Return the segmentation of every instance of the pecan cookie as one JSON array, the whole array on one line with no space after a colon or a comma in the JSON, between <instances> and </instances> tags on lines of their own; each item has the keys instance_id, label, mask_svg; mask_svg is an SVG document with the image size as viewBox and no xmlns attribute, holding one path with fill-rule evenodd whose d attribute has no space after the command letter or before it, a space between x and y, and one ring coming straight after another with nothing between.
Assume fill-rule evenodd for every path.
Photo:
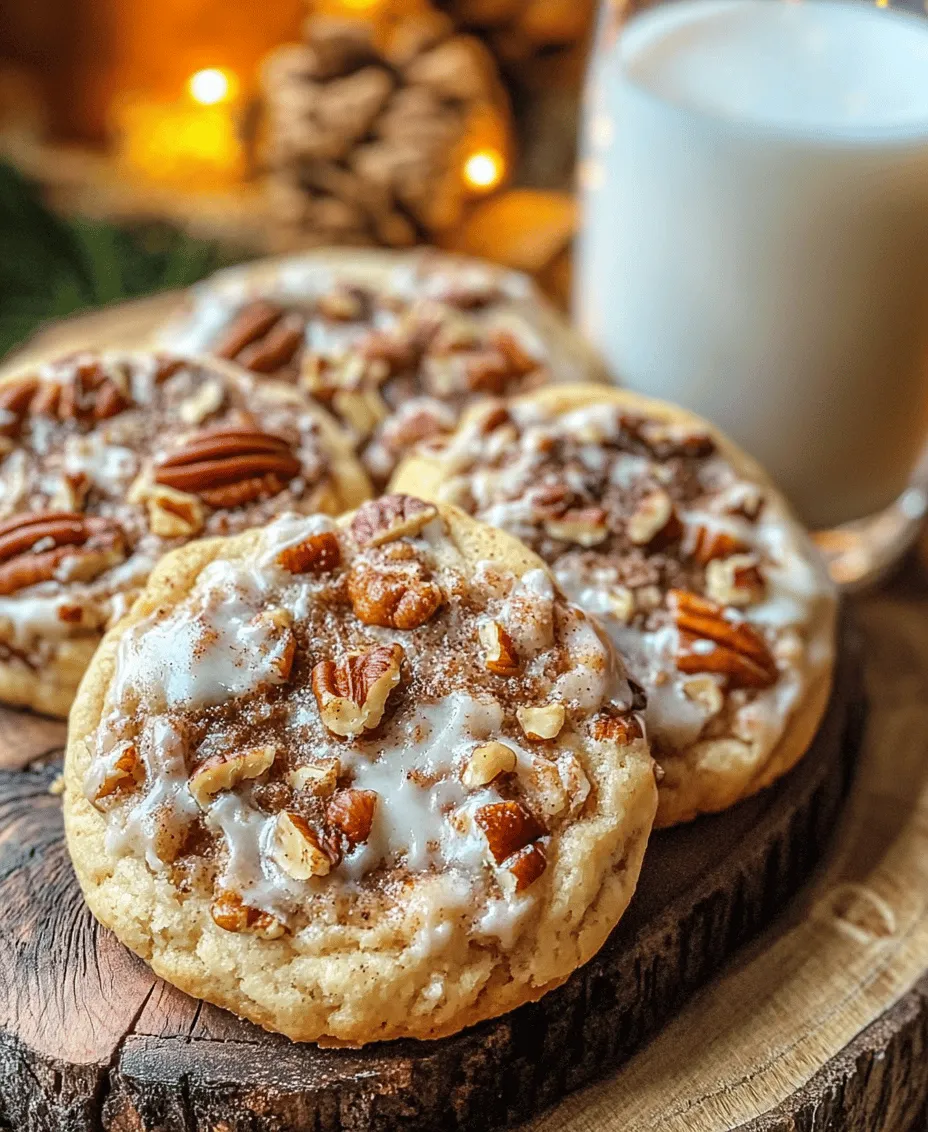
<instances>
[{"instance_id":1,"label":"pecan cookie","mask_svg":"<svg viewBox=\"0 0 928 1132\"><path fill-rule=\"evenodd\" d=\"M193 289L185 312L157 333L159 345L184 352L211 352L256 372L295 380L325 404L353 433L363 462L376 485L384 486L398 460L414 442L452 430L462 408L479 397L523 392L552 381L595 380L600 376L599 364L525 277L488 264L434 251L398 252L332 249L226 270Z\"/></svg>"},{"instance_id":2,"label":"pecan cookie","mask_svg":"<svg viewBox=\"0 0 928 1132\"><path fill-rule=\"evenodd\" d=\"M588 617L563 599L540 560L516 541L457 512L406 496L386 496L341 519L289 516L238 537L194 542L165 558L128 616L110 632L93 660L72 711L66 767L66 828L73 861L91 910L166 980L295 1039L357 1045L380 1039L443 1036L539 997L591 957L620 918L633 891L657 803L653 767L637 713L638 699L611 647Z\"/></svg>"},{"instance_id":3,"label":"pecan cookie","mask_svg":"<svg viewBox=\"0 0 928 1132\"><path fill-rule=\"evenodd\" d=\"M15 374L0 380L0 700L58 715L66 714L81 676L107 625L124 611L164 551L203 534L232 533L264 522L284 510L340 512L369 496L369 484L339 426L297 389L279 382L259 382L226 363L161 355L105 355L86 353Z\"/></svg>"},{"instance_id":4,"label":"pecan cookie","mask_svg":"<svg viewBox=\"0 0 928 1132\"><path fill-rule=\"evenodd\" d=\"M543 557L568 596L602 621L649 700L645 715L653 755L663 769L657 825L670 825L725 808L774 781L802 757L818 725L829 693L834 647L835 593L814 548L763 471L707 423L679 409L620 390L575 385L473 409L452 439L417 452L398 470L396 488L414 484L422 496L455 503L485 521L517 536Z\"/></svg>"}]
</instances>

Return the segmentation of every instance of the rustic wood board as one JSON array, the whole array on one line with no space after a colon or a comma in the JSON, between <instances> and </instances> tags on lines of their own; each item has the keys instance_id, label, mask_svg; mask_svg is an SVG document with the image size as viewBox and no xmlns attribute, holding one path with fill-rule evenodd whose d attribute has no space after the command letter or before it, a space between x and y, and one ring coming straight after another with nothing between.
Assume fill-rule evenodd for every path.
<instances>
[{"instance_id":1,"label":"rustic wood board","mask_svg":"<svg viewBox=\"0 0 928 1132\"><path fill-rule=\"evenodd\" d=\"M576 1093L523 1132L732 1132L928 1130L928 873L928 581L914 564L887 592L853 603L863 633L871 716L848 808L833 832L833 847L814 878L768 930L687 1003L663 1031L606 1081ZM323 1120L307 1122L295 1095L308 1083L327 1092L324 1119L341 1119L344 1127L397 1127L388 1086L422 1080L400 1072L372 1099L340 1094L325 1063L308 1079L294 1048L210 1007L194 1003L155 980L105 932L92 927L76 892L61 845L57 800L44 792L54 770L34 768L7 776L0 811L0 1120L17 1129L82 1130L106 1127L114 1130L327 1127ZM165 317L177 299L162 295L52 327L28 347L32 357L83 346L132 343ZM744 922L745 908L705 901L704 874L690 889L685 839L664 859L664 880L705 912L702 936L677 933L678 966L695 986L708 972L695 956L727 943L724 923ZM59 747L64 728L24 715L0 714L0 765L24 764ZM441 1063L448 1095L475 1088L523 1032L513 1027L497 1046ZM641 889L621 931L633 934L661 907L661 839L654 842ZM741 824L742 865L748 870L781 786L727 817ZM552 1083L512 1060L504 1090L519 1103L534 1089L541 1103L552 1094ZM240 1082L232 1091L203 1069L203 1055L222 1041ZM564 1025L554 1009L551 1034L534 1049L561 1054L571 1034L569 1001ZM638 1017L632 1032L612 1034L612 1051L629 1049L648 1018ZM816 802L816 829L835 824L836 790L831 785L827 815ZM273 1050L273 1089L254 1047L269 1041ZM654 968L645 965L633 975L648 992L655 990ZM59 927L45 940L36 927L53 908ZM76 1017L66 1006L78 990L90 997ZM789 788L815 764L807 759L788 781ZM655 1000L684 993L664 984ZM771 871L782 880L784 861L775 856ZM666 945L655 928L650 943ZM604 988L590 983L592 1001ZM232 1123L217 1113L237 1111ZM462 1126L454 1113L445 1127ZM499 1098L486 1096L487 1112Z\"/></svg>"},{"instance_id":2,"label":"rustic wood board","mask_svg":"<svg viewBox=\"0 0 928 1132\"><path fill-rule=\"evenodd\" d=\"M861 727L862 703L856 650L848 646L828 715L812 749L797 770L776 787L720 816L656 836L649 847L641 883L630 911L596 959L543 1001L439 1043L396 1042L357 1051L324 1051L270 1034L170 989L93 922L83 903L63 845L60 802L48 789L58 770L62 725L8 712L0 714L0 792L0 973L0 1111L14 1128L38 1132L104 1127L171 1132L198 1128L348 1132L491 1128L543 1110L567 1092L610 1070L670 1015L689 992L718 970L731 950L776 916L819 860L840 812Z\"/></svg>"}]
</instances>

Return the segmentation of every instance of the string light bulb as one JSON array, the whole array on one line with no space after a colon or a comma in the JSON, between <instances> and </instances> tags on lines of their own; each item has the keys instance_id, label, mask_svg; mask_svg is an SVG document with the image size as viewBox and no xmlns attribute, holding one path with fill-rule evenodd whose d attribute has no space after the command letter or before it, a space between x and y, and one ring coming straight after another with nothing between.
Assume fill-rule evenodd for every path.
<instances>
[{"instance_id":1,"label":"string light bulb","mask_svg":"<svg viewBox=\"0 0 928 1132\"><path fill-rule=\"evenodd\" d=\"M198 71L191 75L187 82L187 90L194 102L204 106L215 105L233 98L236 92L237 84L233 75L228 70L217 68L207 68Z\"/></svg>"},{"instance_id":2,"label":"string light bulb","mask_svg":"<svg viewBox=\"0 0 928 1132\"><path fill-rule=\"evenodd\" d=\"M467 159L464 165L464 178L469 188L482 192L488 192L498 186L502 180L505 170L505 164L503 156L497 149L482 149L471 154Z\"/></svg>"}]
</instances>

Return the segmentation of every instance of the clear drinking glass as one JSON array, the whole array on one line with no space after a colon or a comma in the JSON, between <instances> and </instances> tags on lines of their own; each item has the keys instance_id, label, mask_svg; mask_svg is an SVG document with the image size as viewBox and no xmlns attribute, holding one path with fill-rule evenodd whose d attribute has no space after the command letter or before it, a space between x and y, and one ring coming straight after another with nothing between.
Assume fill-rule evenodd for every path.
<instances>
[{"instance_id":1,"label":"clear drinking glass","mask_svg":"<svg viewBox=\"0 0 928 1132\"><path fill-rule=\"evenodd\" d=\"M578 322L604 355L618 381L642 392L680 403L712 419L766 465L816 534L838 581L850 588L870 582L892 565L911 542L928 508L928 460L920 459L928 432L928 22L922 0L875 4L857 0L676 0L643 4L607 0L600 15L585 101L581 167L582 216L574 299Z\"/></svg>"}]
</instances>

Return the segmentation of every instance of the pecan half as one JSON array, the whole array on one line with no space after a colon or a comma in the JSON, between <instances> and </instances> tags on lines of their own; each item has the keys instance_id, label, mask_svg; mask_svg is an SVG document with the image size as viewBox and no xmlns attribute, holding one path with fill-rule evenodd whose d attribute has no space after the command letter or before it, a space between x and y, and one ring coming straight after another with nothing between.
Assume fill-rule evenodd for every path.
<instances>
[{"instance_id":1,"label":"pecan half","mask_svg":"<svg viewBox=\"0 0 928 1132\"><path fill-rule=\"evenodd\" d=\"M214 342L210 351L219 357L238 362L247 368L255 369L266 365L267 359L263 352L265 341L285 318L286 313L282 307L265 300L257 300L241 308L219 339ZM302 340L302 324L300 335L293 349L280 365L290 361ZM268 352L281 353L279 340L276 349ZM260 372L271 372L266 368L260 368Z\"/></svg>"},{"instance_id":2,"label":"pecan half","mask_svg":"<svg viewBox=\"0 0 928 1132\"><path fill-rule=\"evenodd\" d=\"M347 586L348 596L355 614L365 624L404 630L412 630L428 622L443 602L443 592L429 577L425 567L416 558L412 547L406 546L387 549L409 550L409 559L394 557L381 564L375 565L362 559L354 564L348 576Z\"/></svg>"},{"instance_id":3,"label":"pecan half","mask_svg":"<svg viewBox=\"0 0 928 1132\"><path fill-rule=\"evenodd\" d=\"M711 672L726 676L729 687L764 688L776 683L778 672L774 658L763 637L748 622L727 619L724 608L689 591L671 590L668 596L671 610L679 632L679 645L676 661L678 670L688 674Z\"/></svg>"},{"instance_id":4,"label":"pecan half","mask_svg":"<svg viewBox=\"0 0 928 1132\"><path fill-rule=\"evenodd\" d=\"M253 372L268 374L280 370L293 360L303 343L305 331L305 320L297 314L291 313L280 319L264 336L260 341L253 342L239 353L236 360L239 364Z\"/></svg>"},{"instance_id":5,"label":"pecan half","mask_svg":"<svg viewBox=\"0 0 928 1132\"><path fill-rule=\"evenodd\" d=\"M408 536L416 534L437 515L436 506L408 495L398 494L389 494L363 504L358 510L351 523L351 532L359 546L377 546Z\"/></svg>"},{"instance_id":6,"label":"pecan half","mask_svg":"<svg viewBox=\"0 0 928 1132\"><path fill-rule=\"evenodd\" d=\"M377 727L382 720L388 696L400 681L404 651L400 645L381 645L367 652L349 656L338 662L327 660L318 662L312 669L311 682L322 720L329 731L344 737L352 737Z\"/></svg>"},{"instance_id":7,"label":"pecan half","mask_svg":"<svg viewBox=\"0 0 928 1132\"><path fill-rule=\"evenodd\" d=\"M87 569L79 573L84 580L124 557L125 546L123 532L116 522L107 518L64 512L20 513L0 525L0 595L13 593L28 586L53 579L65 558L82 556L87 558Z\"/></svg>"},{"instance_id":8,"label":"pecan half","mask_svg":"<svg viewBox=\"0 0 928 1132\"><path fill-rule=\"evenodd\" d=\"M180 448L156 464L154 478L157 483L196 495L213 507L232 507L277 494L301 471L301 465L290 446L283 438L249 428L219 428L198 432Z\"/></svg>"}]
</instances>

